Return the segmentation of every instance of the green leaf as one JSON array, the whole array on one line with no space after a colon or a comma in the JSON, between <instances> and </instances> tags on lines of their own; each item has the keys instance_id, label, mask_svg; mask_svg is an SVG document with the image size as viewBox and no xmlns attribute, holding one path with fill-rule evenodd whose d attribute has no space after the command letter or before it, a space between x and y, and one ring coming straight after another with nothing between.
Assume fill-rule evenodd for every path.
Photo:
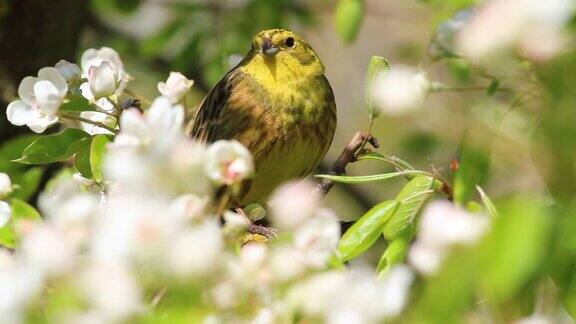
<instances>
[{"instance_id":1,"label":"green leaf","mask_svg":"<svg viewBox=\"0 0 576 324\"><path fill-rule=\"evenodd\" d=\"M458 169L456 172L454 182L454 198L456 202L464 206L468 200L470 200L475 190L476 185L482 184L486 177L489 167L489 160L488 153L483 150L464 144L461 150L461 158Z\"/></svg>"},{"instance_id":2,"label":"green leaf","mask_svg":"<svg viewBox=\"0 0 576 324\"><path fill-rule=\"evenodd\" d=\"M484 206L489 213L492 217L497 217L499 216L498 212L490 198L488 197L484 191L480 186L476 186L476 188L481 197Z\"/></svg>"},{"instance_id":3,"label":"green leaf","mask_svg":"<svg viewBox=\"0 0 576 324\"><path fill-rule=\"evenodd\" d=\"M59 108L60 111L69 112L95 111L96 110L90 103L87 99L83 98L76 98L64 104Z\"/></svg>"},{"instance_id":4,"label":"green leaf","mask_svg":"<svg viewBox=\"0 0 576 324\"><path fill-rule=\"evenodd\" d=\"M371 209L349 228L344 234L341 239L338 246L337 251L338 256L343 262L351 259L359 255L373 245L381 234L384 225L392 216L400 204L396 201L386 201L377 205Z\"/></svg>"},{"instance_id":5,"label":"green leaf","mask_svg":"<svg viewBox=\"0 0 576 324\"><path fill-rule=\"evenodd\" d=\"M22 219L41 220L41 216L37 210L33 207L24 201L16 198L12 198L11 201L12 214L12 218L16 220Z\"/></svg>"},{"instance_id":6,"label":"green leaf","mask_svg":"<svg viewBox=\"0 0 576 324\"><path fill-rule=\"evenodd\" d=\"M22 219L41 220L41 216L36 209L24 201L16 198L11 199L11 204L12 216L10 220L4 227L0 228L0 245L11 249L16 247L18 239L15 232L15 225L18 220Z\"/></svg>"},{"instance_id":7,"label":"green leaf","mask_svg":"<svg viewBox=\"0 0 576 324\"><path fill-rule=\"evenodd\" d=\"M44 172L41 167L33 167L21 174L12 177L13 182L18 186L13 192L12 197L21 199L26 201L35 193L38 188Z\"/></svg>"},{"instance_id":8,"label":"green leaf","mask_svg":"<svg viewBox=\"0 0 576 324\"><path fill-rule=\"evenodd\" d=\"M389 269L392 265L397 264L403 262L406 258L408 251L409 246L414 236L414 226L409 226L401 232L394 240L392 240L384 252L378 263L377 270L379 278L386 274Z\"/></svg>"},{"instance_id":9,"label":"green leaf","mask_svg":"<svg viewBox=\"0 0 576 324\"><path fill-rule=\"evenodd\" d=\"M385 238L390 241L394 240L406 227L412 224L417 215L424 204L434 193L434 188L435 178L428 176L417 176L404 186L404 187L397 196L395 200L400 202L400 205L389 222L385 226L383 232Z\"/></svg>"},{"instance_id":10,"label":"green leaf","mask_svg":"<svg viewBox=\"0 0 576 324\"><path fill-rule=\"evenodd\" d=\"M500 85L500 81L495 79L495 80L492 81L488 88L486 92L487 94L487 96L493 96L496 92L498 89Z\"/></svg>"},{"instance_id":11,"label":"green leaf","mask_svg":"<svg viewBox=\"0 0 576 324\"><path fill-rule=\"evenodd\" d=\"M91 138L85 138L78 140L79 147L75 154L74 159L74 165L77 171L79 171L82 176L89 179L93 177L90 161L91 153Z\"/></svg>"},{"instance_id":12,"label":"green leaf","mask_svg":"<svg viewBox=\"0 0 576 324\"><path fill-rule=\"evenodd\" d=\"M0 147L0 172L12 173L13 172L23 170L28 167L14 162L12 161L22 156L22 152L35 140L38 138L38 135L28 135L28 134L13 138L2 143Z\"/></svg>"},{"instance_id":13,"label":"green leaf","mask_svg":"<svg viewBox=\"0 0 576 324\"><path fill-rule=\"evenodd\" d=\"M63 161L71 157L78 150L82 147L83 142L79 140L90 137L87 133L79 129L69 128L58 134L39 137L24 150L22 157L14 161L25 164L43 164Z\"/></svg>"},{"instance_id":14,"label":"green leaf","mask_svg":"<svg viewBox=\"0 0 576 324\"><path fill-rule=\"evenodd\" d=\"M386 71L389 69L389 65L385 58L377 56L372 56L369 63L368 68L366 86L366 101L370 122L379 116L379 110L375 107L373 90L374 92L374 86L377 76L384 71Z\"/></svg>"},{"instance_id":15,"label":"green leaf","mask_svg":"<svg viewBox=\"0 0 576 324\"><path fill-rule=\"evenodd\" d=\"M414 175L428 175L428 173L423 171L413 170L407 170L403 171L390 173L373 175L363 176L348 176L326 175L316 175L316 177L329 179L336 182L350 184L366 183L391 179L396 177Z\"/></svg>"},{"instance_id":16,"label":"green leaf","mask_svg":"<svg viewBox=\"0 0 576 324\"><path fill-rule=\"evenodd\" d=\"M356 38L362 24L364 13L364 0L340 0L338 3L335 14L336 28L338 34L345 43L352 43Z\"/></svg>"},{"instance_id":17,"label":"green leaf","mask_svg":"<svg viewBox=\"0 0 576 324\"><path fill-rule=\"evenodd\" d=\"M524 285L532 281L539 272L539 270L546 269L549 265L547 261L553 230L553 222L557 220L557 215L551 215L543 205L531 197L517 198L503 205L499 209L501 216L494 219L493 226L483 245L481 264L482 284L485 296L494 302L507 300L519 293Z\"/></svg>"},{"instance_id":18,"label":"green leaf","mask_svg":"<svg viewBox=\"0 0 576 324\"><path fill-rule=\"evenodd\" d=\"M98 135L93 138L91 145L90 154L90 165L94 180L98 182L102 182L103 178L102 171L102 166L107 145L111 140L105 135Z\"/></svg>"}]
</instances>

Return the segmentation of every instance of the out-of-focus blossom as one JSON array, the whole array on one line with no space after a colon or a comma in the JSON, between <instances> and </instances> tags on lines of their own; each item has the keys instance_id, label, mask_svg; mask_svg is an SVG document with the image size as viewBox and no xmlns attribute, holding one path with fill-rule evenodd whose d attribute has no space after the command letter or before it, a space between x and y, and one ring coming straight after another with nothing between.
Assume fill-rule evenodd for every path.
<instances>
[{"instance_id":1,"label":"out-of-focus blossom","mask_svg":"<svg viewBox=\"0 0 576 324\"><path fill-rule=\"evenodd\" d=\"M115 137L114 146L153 146L164 145L168 146L173 144L174 140L180 136L184 119L184 108L180 105L173 106L168 98L164 97L158 97L153 102L148 111L144 114L137 109L133 108L124 111L120 120L120 133Z\"/></svg>"},{"instance_id":2,"label":"out-of-focus blossom","mask_svg":"<svg viewBox=\"0 0 576 324\"><path fill-rule=\"evenodd\" d=\"M213 273L219 262L222 255L223 243L221 231L215 219L211 219L183 231L176 236L173 242L169 245L166 258L169 269L179 277L199 277L206 276Z\"/></svg>"},{"instance_id":3,"label":"out-of-focus blossom","mask_svg":"<svg viewBox=\"0 0 576 324\"><path fill-rule=\"evenodd\" d=\"M305 263L309 266L317 268L324 267L332 254L333 254L340 238L340 224L338 218L330 211L325 209L319 211L317 215L311 218L295 231L294 238L294 246L300 252Z\"/></svg>"},{"instance_id":4,"label":"out-of-focus blossom","mask_svg":"<svg viewBox=\"0 0 576 324\"><path fill-rule=\"evenodd\" d=\"M515 324L548 324L557 323L558 321L544 314L533 314L533 315L526 317L522 318L515 322Z\"/></svg>"},{"instance_id":5,"label":"out-of-focus blossom","mask_svg":"<svg viewBox=\"0 0 576 324\"><path fill-rule=\"evenodd\" d=\"M118 87L118 77L117 73L108 62L103 62L97 66L91 66L88 72L88 83L90 87L90 90L95 99L99 99L103 97L108 97L115 93Z\"/></svg>"},{"instance_id":6,"label":"out-of-focus blossom","mask_svg":"<svg viewBox=\"0 0 576 324\"><path fill-rule=\"evenodd\" d=\"M467 246L475 244L485 233L488 229L490 224L489 218L484 215L480 215L472 214L446 201L435 201L427 206L423 213L420 223L418 239L412 247L410 251L409 258L410 263L419 271L424 274L432 274L436 272L450 247L456 245L463 245Z\"/></svg>"},{"instance_id":7,"label":"out-of-focus blossom","mask_svg":"<svg viewBox=\"0 0 576 324\"><path fill-rule=\"evenodd\" d=\"M397 66L392 66L389 71L382 72L376 78L374 85L374 97L377 107L384 113L391 115L399 115L404 114L418 108L423 104L430 87L430 82L426 74L410 66L399 65Z\"/></svg>"},{"instance_id":8,"label":"out-of-focus blossom","mask_svg":"<svg viewBox=\"0 0 576 324\"><path fill-rule=\"evenodd\" d=\"M335 298L340 298L339 292L344 288L346 281L345 274L335 271L327 271L316 275L295 285L290 291L287 298L289 302L297 309L312 317L322 317L333 302Z\"/></svg>"},{"instance_id":9,"label":"out-of-focus blossom","mask_svg":"<svg viewBox=\"0 0 576 324\"><path fill-rule=\"evenodd\" d=\"M563 29L573 14L576 5L575 1L555 0L544 1L534 0L493 0L487 2L479 8L471 21L458 36L458 47L462 54L477 61L488 62L504 50L518 45L522 51L531 58L537 60L545 60L554 56L564 46L564 38Z\"/></svg>"},{"instance_id":10,"label":"out-of-focus blossom","mask_svg":"<svg viewBox=\"0 0 576 324\"><path fill-rule=\"evenodd\" d=\"M386 278L382 281L377 280L371 271L364 269L352 269L340 272L331 271L318 274L295 285L288 295L288 301L298 310L307 315L318 318L323 318L329 323L347 323L351 321L355 323L379 323L386 319L396 317L405 307L409 294L409 290L414 276L407 266L399 266L391 269Z\"/></svg>"},{"instance_id":11,"label":"out-of-focus blossom","mask_svg":"<svg viewBox=\"0 0 576 324\"><path fill-rule=\"evenodd\" d=\"M24 258L32 267L49 275L56 275L68 271L72 267L74 259L74 249L66 242L64 237L53 228L47 225L39 225L24 237L21 248L21 252Z\"/></svg>"},{"instance_id":12,"label":"out-of-focus blossom","mask_svg":"<svg viewBox=\"0 0 576 324\"><path fill-rule=\"evenodd\" d=\"M22 323L23 315L25 308L39 292L42 288L42 277L38 270L20 263L16 263L12 265L4 267L0 267L0 298L0 317L4 323Z\"/></svg>"},{"instance_id":13,"label":"out-of-focus blossom","mask_svg":"<svg viewBox=\"0 0 576 324\"><path fill-rule=\"evenodd\" d=\"M9 104L6 111L7 119L13 124L19 126L25 125L35 132L40 133L44 131L58 120L57 114L58 110L67 94L68 88L66 81L54 67L47 67L41 69L38 73L38 77L25 77L20 84L18 90L19 100L14 101Z\"/></svg>"},{"instance_id":14,"label":"out-of-focus blossom","mask_svg":"<svg viewBox=\"0 0 576 324\"><path fill-rule=\"evenodd\" d=\"M80 69L76 64L69 62L65 60L60 60L60 61L56 63L55 67L63 78L68 82L72 83L76 83L80 81L82 77L82 73Z\"/></svg>"},{"instance_id":15,"label":"out-of-focus blossom","mask_svg":"<svg viewBox=\"0 0 576 324\"><path fill-rule=\"evenodd\" d=\"M7 173L0 172L0 199L1 199L5 197L12 192L12 184L10 178Z\"/></svg>"},{"instance_id":16,"label":"out-of-focus blossom","mask_svg":"<svg viewBox=\"0 0 576 324\"><path fill-rule=\"evenodd\" d=\"M99 202L96 194L81 191L79 185L76 181L69 181L57 184L51 190L43 192L39 198L38 205L44 216L46 221L62 236L66 239L66 243L75 248L79 248L89 237L91 230L91 219L97 211Z\"/></svg>"},{"instance_id":17,"label":"out-of-focus blossom","mask_svg":"<svg viewBox=\"0 0 576 324\"><path fill-rule=\"evenodd\" d=\"M252 157L248 149L239 142L234 140L221 140L212 144L207 151L205 168L206 172L210 179L219 184L230 185L240 182L252 176L254 169Z\"/></svg>"},{"instance_id":18,"label":"out-of-focus blossom","mask_svg":"<svg viewBox=\"0 0 576 324\"><path fill-rule=\"evenodd\" d=\"M238 233L242 232L247 229L250 224L250 220L243 216L237 213L229 211L225 211L223 216L225 223L225 230L230 233Z\"/></svg>"},{"instance_id":19,"label":"out-of-focus blossom","mask_svg":"<svg viewBox=\"0 0 576 324\"><path fill-rule=\"evenodd\" d=\"M182 74L178 72L170 72L169 76L166 82L159 82L157 85L158 91L164 96L170 99L172 103L176 103L180 101L183 96L188 92L193 85L194 81L188 79Z\"/></svg>"},{"instance_id":20,"label":"out-of-focus blossom","mask_svg":"<svg viewBox=\"0 0 576 324\"><path fill-rule=\"evenodd\" d=\"M0 228L6 226L9 222L12 216L12 212L9 204L3 201L0 201Z\"/></svg>"},{"instance_id":21,"label":"out-of-focus blossom","mask_svg":"<svg viewBox=\"0 0 576 324\"><path fill-rule=\"evenodd\" d=\"M302 275L305 271L307 266L304 262L304 260L300 252L292 246L288 245L282 245L277 247L276 247L271 251L270 264L270 270L273 280L279 282L287 282L295 279Z\"/></svg>"},{"instance_id":22,"label":"out-of-focus blossom","mask_svg":"<svg viewBox=\"0 0 576 324\"><path fill-rule=\"evenodd\" d=\"M386 318L393 318L399 315L406 306L407 305L411 286L415 276L411 269L405 265L396 265L389 270L386 276L382 281L382 291L385 297L382 301L381 306Z\"/></svg>"},{"instance_id":23,"label":"out-of-focus blossom","mask_svg":"<svg viewBox=\"0 0 576 324\"><path fill-rule=\"evenodd\" d=\"M194 194L188 194L177 197L172 203L170 207L171 214L175 217L182 220L184 222L196 222L202 220L206 215L208 211L209 205L209 197L201 197Z\"/></svg>"},{"instance_id":24,"label":"out-of-focus blossom","mask_svg":"<svg viewBox=\"0 0 576 324\"><path fill-rule=\"evenodd\" d=\"M319 201L314 193L314 186L308 182L293 182L281 186L273 195L270 205L272 209L272 220L275 226L279 229L291 230L297 227L313 216L319 205Z\"/></svg>"},{"instance_id":25,"label":"out-of-focus blossom","mask_svg":"<svg viewBox=\"0 0 576 324\"><path fill-rule=\"evenodd\" d=\"M470 9L468 10L460 11L452 18L444 22L438 26L435 34L428 48L429 54L433 59L439 59L445 57L449 57L454 55L458 55L458 49L456 46L456 38L459 33L470 21L474 14L474 10Z\"/></svg>"},{"instance_id":26,"label":"out-of-focus blossom","mask_svg":"<svg viewBox=\"0 0 576 324\"><path fill-rule=\"evenodd\" d=\"M273 310L268 308L261 308L254 318L252 319L251 323L254 324L272 324L277 322L275 319L275 314Z\"/></svg>"},{"instance_id":27,"label":"out-of-focus blossom","mask_svg":"<svg viewBox=\"0 0 576 324\"><path fill-rule=\"evenodd\" d=\"M103 314L108 319L107 322L125 320L130 316L134 315L143 310L142 301L142 293L140 287L130 271L120 264L110 263L98 263L96 264L91 264L79 278L78 284L85 295L90 305Z\"/></svg>"}]
</instances>

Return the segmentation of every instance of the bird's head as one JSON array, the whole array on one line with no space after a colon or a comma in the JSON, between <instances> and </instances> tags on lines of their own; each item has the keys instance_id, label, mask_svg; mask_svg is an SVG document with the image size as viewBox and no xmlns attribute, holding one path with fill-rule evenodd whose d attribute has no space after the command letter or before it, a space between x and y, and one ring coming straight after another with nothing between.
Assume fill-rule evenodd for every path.
<instances>
[{"instance_id":1,"label":"bird's head","mask_svg":"<svg viewBox=\"0 0 576 324\"><path fill-rule=\"evenodd\" d=\"M250 56L254 59L262 60L269 65L281 65L290 70L314 73L324 73L324 67L313 48L309 45L298 35L286 29L272 29L270 30L265 30L259 33L253 38Z\"/></svg>"}]
</instances>

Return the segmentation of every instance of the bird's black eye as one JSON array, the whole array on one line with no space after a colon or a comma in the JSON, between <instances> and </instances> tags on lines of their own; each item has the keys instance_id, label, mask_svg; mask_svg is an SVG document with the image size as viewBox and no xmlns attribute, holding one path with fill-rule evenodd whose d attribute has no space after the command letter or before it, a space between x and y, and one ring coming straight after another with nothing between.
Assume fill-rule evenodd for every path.
<instances>
[{"instance_id":1,"label":"bird's black eye","mask_svg":"<svg viewBox=\"0 0 576 324\"><path fill-rule=\"evenodd\" d=\"M295 41L293 37L289 37L287 38L286 38L285 42L286 46L290 48L294 47L295 43Z\"/></svg>"}]
</instances>

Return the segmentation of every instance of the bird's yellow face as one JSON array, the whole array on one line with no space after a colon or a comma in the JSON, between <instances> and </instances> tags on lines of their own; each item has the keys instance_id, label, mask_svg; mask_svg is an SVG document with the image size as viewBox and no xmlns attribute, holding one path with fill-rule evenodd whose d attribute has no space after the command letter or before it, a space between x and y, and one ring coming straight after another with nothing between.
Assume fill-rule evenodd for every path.
<instances>
[{"instance_id":1,"label":"bird's yellow face","mask_svg":"<svg viewBox=\"0 0 576 324\"><path fill-rule=\"evenodd\" d=\"M253 38L251 50L245 59L245 63L242 68L245 72L262 77L270 77L270 81L281 82L287 82L291 80L324 73L324 67L314 50L296 34L286 29L273 29L263 31L259 33Z\"/></svg>"}]
</instances>

